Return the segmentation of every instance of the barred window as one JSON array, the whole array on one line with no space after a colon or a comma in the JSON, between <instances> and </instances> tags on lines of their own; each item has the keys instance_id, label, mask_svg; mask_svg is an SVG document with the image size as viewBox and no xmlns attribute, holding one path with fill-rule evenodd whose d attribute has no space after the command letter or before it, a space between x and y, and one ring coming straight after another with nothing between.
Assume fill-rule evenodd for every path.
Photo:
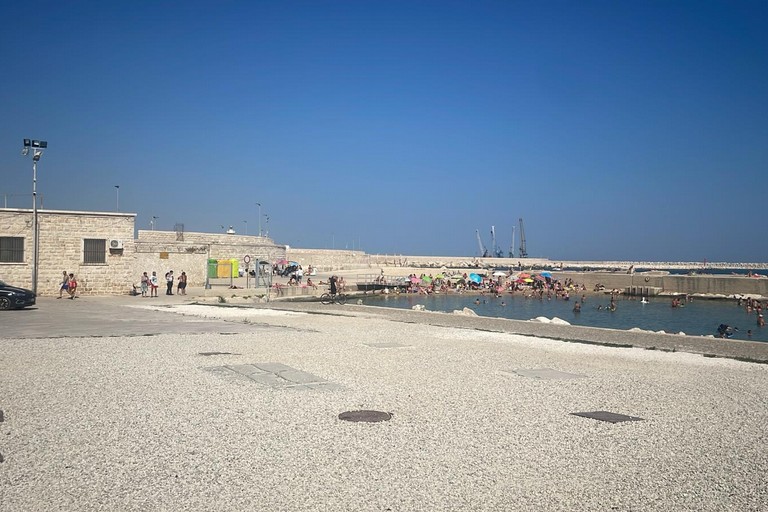
<instances>
[{"instance_id":1,"label":"barred window","mask_svg":"<svg viewBox=\"0 0 768 512\"><path fill-rule=\"evenodd\" d=\"M24 263L24 237L0 237L0 262L5 263Z\"/></svg>"},{"instance_id":2,"label":"barred window","mask_svg":"<svg viewBox=\"0 0 768 512\"><path fill-rule=\"evenodd\" d=\"M83 264L101 264L106 263L106 239L84 239L84 253Z\"/></svg>"}]
</instances>

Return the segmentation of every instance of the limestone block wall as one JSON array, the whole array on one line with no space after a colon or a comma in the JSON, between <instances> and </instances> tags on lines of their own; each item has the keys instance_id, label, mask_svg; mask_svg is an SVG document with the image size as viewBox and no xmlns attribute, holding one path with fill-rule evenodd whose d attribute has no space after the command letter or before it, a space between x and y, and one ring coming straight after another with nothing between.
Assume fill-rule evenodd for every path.
<instances>
[{"instance_id":1,"label":"limestone block wall","mask_svg":"<svg viewBox=\"0 0 768 512\"><path fill-rule=\"evenodd\" d=\"M165 273L172 269L176 277L183 271L187 274L189 286L203 286L206 280L207 266L207 259L237 259L243 267L243 258L247 255L251 257L251 269L257 261L267 261L272 262L285 257L285 246L277 245L269 237L212 233L139 230L136 242L135 259L132 274L134 283L139 283L142 272L147 271L149 275L154 270L163 282Z\"/></svg>"},{"instance_id":2,"label":"limestone block wall","mask_svg":"<svg viewBox=\"0 0 768 512\"><path fill-rule=\"evenodd\" d=\"M135 214L127 213L107 213L45 210L38 210L39 255L38 262L38 295L57 295L63 271L75 273L81 294L110 294L124 292L129 282L129 274L132 267L134 248L133 238ZM32 288L33 246L33 211L20 209L0 209L0 236L24 237L24 263L0 263L0 279L27 288ZM105 263L95 264L84 264L84 239L105 239L106 243ZM124 249L112 250L108 249L110 240L122 240Z\"/></svg>"},{"instance_id":3,"label":"limestone block wall","mask_svg":"<svg viewBox=\"0 0 768 512\"><path fill-rule=\"evenodd\" d=\"M346 270L370 268L370 256L361 251L317 249L298 249L289 247L286 251L286 259L298 262L305 269L310 265L322 272L337 270Z\"/></svg>"}]
</instances>

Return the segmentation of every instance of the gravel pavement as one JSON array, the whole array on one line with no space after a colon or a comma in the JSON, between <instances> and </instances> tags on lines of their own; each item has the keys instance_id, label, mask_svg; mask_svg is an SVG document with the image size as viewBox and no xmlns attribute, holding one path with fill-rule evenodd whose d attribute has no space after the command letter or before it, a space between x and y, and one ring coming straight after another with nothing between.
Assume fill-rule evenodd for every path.
<instances>
[{"instance_id":1,"label":"gravel pavement","mask_svg":"<svg viewBox=\"0 0 768 512\"><path fill-rule=\"evenodd\" d=\"M755 511L768 509L768 365L710 356L718 345L681 353L658 350L676 345L677 338L631 333L632 349L561 341L628 342L617 332L356 306L275 303L247 308L183 304L176 298L146 299L122 298L41 299L36 309L0 313L0 511L136 510L417 511L452 510L628 510ZM340 412L370 410L392 413L391 420L374 423L341 421ZM641 420L611 423L572 414L604 410ZM754 359L764 359L764 348L748 347Z\"/></svg>"}]
</instances>

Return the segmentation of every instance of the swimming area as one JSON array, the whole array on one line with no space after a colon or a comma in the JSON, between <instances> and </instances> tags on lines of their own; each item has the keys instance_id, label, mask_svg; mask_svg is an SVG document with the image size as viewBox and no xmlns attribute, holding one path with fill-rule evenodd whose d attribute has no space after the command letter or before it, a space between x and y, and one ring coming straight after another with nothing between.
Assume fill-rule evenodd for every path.
<instances>
[{"instance_id":1,"label":"swimming area","mask_svg":"<svg viewBox=\"0 0 768 512\"><path fill-rule=\"evenodd\" d=\"M611 295L588 295L579 313L573 312L576 294L569 300L540 298L525 298L521 295L503 294L499 298L491 294L416 294L378 294L361 297L364 305L409 309L416 305L423 305L427 311L448 312L468 307L481 316L526 320L542 317L550 318L557 317L575 325L625 330L636 328L651 331L682 332L688 335L716 335L719 324L725 324L738 328L731 339L768 342L768 327L758 327L756 313L748 313L743 306L738 306L735 300L717 300L695 299L681 307L671 308L672 297L650 297L647 304L642 303L640 298L616 297L616 311L607 310ZM751 329L751 337L746 333Z\"/></svg>"}]
</instances>

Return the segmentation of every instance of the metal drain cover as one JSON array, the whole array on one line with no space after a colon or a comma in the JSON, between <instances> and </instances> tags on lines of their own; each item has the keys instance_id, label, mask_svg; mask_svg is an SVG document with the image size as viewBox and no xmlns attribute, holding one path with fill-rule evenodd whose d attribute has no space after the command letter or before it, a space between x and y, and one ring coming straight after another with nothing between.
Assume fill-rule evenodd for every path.
<instances>
[{"instance_id":1,"label":"metal drain cover","mask_svg":"<svg viewBox=\"0 0 768 512\"><path fill-rule=\"evenodd\" d=\"M378 422L387 421L392 418L392 414L387 412L368 410L360 410L356 411L349 411L339 414L338 418L341 420L353 422Z\"/></svg>"},{"instance_id":2,"label":"metal drain cover","mask_svg":"<svg viewBox=\"0 0 768 512\"><path fill-rule=\"evenodd\" d=\"M583 412L571 413L572 415L599 420L600 421L615 423L630 421L643 421L643 418L636 417L604 411L596 411L592 412Z\"/></svg>"}]
</instances>

